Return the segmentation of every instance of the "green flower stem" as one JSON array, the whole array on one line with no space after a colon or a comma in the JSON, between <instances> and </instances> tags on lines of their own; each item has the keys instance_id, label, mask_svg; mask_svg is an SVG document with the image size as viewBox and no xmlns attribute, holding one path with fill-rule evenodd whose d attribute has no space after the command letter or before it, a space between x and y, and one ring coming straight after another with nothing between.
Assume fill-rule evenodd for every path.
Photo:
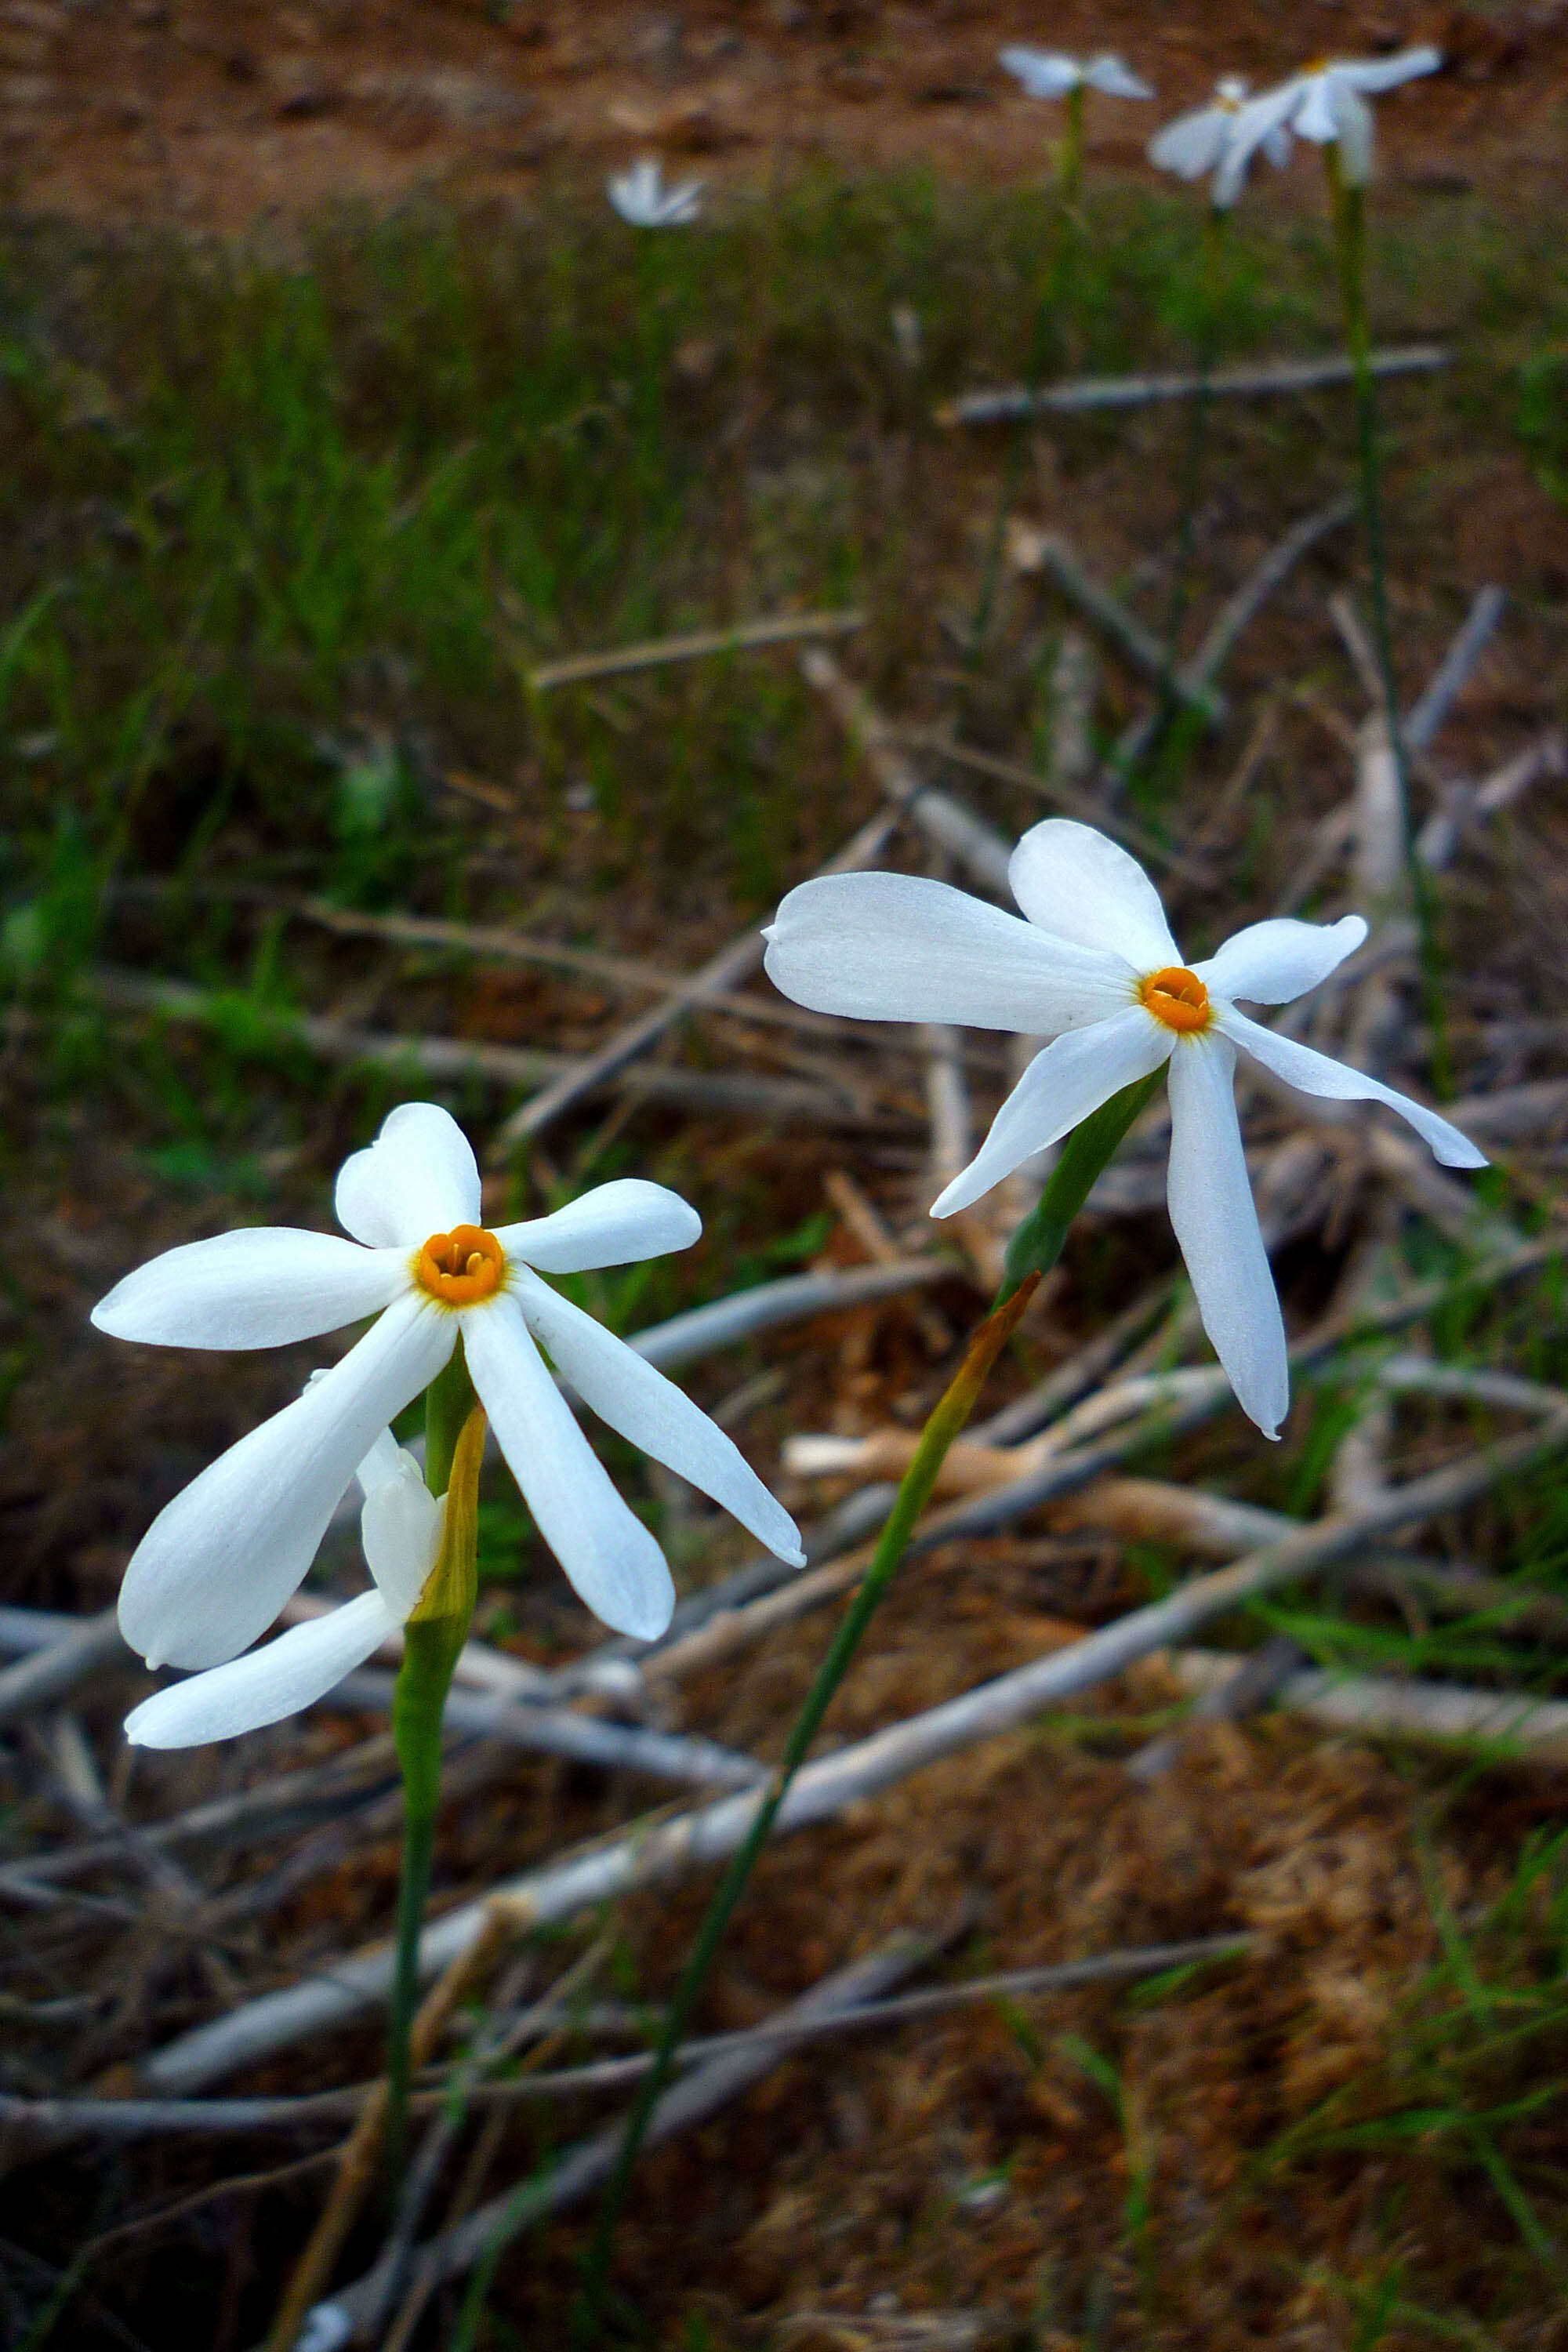
<instances>
[{"instance_id":1,"label":"green flower stem","mask_svg":"<svg viewBox=\"0 0 1568 2352\"><path fill-rule=\"evenodd\" d=\"M580 2348L593 2345L600 2333L616 2231L638 2154L716 1953L767 1839L782 1802L847 1673L868 1626L891 1582L950 1448L967 1423L986 1379L1043 1276L1058 1260L1070 1225L1098 1176L1159 1084L1163 1070L1119 1093L1073 1133L1037 1208L1013 1235L997 1298L971 1339L960 1368L925 1425L868 1568L834 1636L742 1843L735 1853L699 1930L670 2004L651 2067L637 2093L584 2261L584 2284L573 2315L573 2344ZM464 2311L456 2341L470 2341L489 2267L481 2265Z\"/></svg>"},{"instance_id":2,"label":"green flower stem","mask_svg":"<svg viewBox=\"0 0 1568 2352\"><path fill-rule=\"evenodd\" d=\"M1364 185L1345 179L1336 142L1323 149L1331 195L1343 327L1354 376L1357 451L1363 523L1371 583L1374 648L1383 687L1389 740L1400 789L1405 862L1416 940L1423 1003L1430 1037L1433 1082L1440 1100L1452 1094L1447 1024L1432 888L1417 854L1411 809L1410 779L1392 649L1383 510L1376 382L1371 364L1371 337L1366 299L1366 212Z\"/></svg>"},{"instance_id":3,"label":"green flower stem","mask_svg":"<svg viewBox=\"0 0 1568 2352\"><path fill-rule=\"evenodd\" d=\"M1189 599L1197 512L1205 469L1212 404L1210 384L1217 340L1227 211L1212 204L1205 208L1200 270L1199 306L1194 356L1198 384L1191 412L1184 467L1183 498L1165 627L1165 673L1161 682L1160 728L1163 734L1176 716L1180 704L1175 689L1181 633Z\"/></svg>"},{"instance_id":4,"label":"green flower stem","mask_svg":"<svg viewBox=\"0 0 1568 2352\"><path fill-rule=\"evenodd\" d=\"M1083 168L1085 85L1079 81L1066 94L1066 131L1058 159L1058 200L1064 218L1076 212L1081 194Z\"/></svg>"},{"instance_id":5,"label":"green flower stem","mask_svg":"<svg viewBox=\"0 0 1568 2352\"><path fill-rule=\"evenodd\" d=\"M389 2177L400 2177L406 2151L412 2032L418 1997L418 1951L430 1881L440 1792L443 1709L454 1670L468 1633L477 1595L478 1483L488 1424L482 1410L471 1404L452 1444L447 1442L447 1420L458 1383L450 1380L451 1364L427 1391L427 1481L435 1492L437 1469L445 1471L446 1508L440 1553L405 1630L405 1651L395 1690L392 1722L405 1787L405 1827L396 1923L396 1949L388 2039L386 2148ZM467 1381L459 1347L452 1360Z\"/></svg>"}]
</instances>

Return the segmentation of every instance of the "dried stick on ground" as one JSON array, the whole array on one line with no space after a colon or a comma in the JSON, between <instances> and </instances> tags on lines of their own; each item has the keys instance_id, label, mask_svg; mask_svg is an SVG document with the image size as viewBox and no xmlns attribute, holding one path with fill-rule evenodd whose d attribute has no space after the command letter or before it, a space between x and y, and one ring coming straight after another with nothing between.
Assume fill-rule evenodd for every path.
<instances>
[{"instance_id":1,"label":"dried stick on ground","mask_svg":"<svg viewBox=\"0 0 1568 2352\"><path fill-rule=\"evenodd\" d=\"M1211 697L1219 677L1246 630L1300 562L1322 537L1352 518L1356 509L1355 497L1346 493L1301 519L1266 553L1217 614L1191 662L1183 666L1180 675L1195 693ZM1100 800L1116 794L1155 741L1166 717L1163 708L1131 720L1118 739L1097 778L1096 793Z\"/></svg>"},{"instance_id":2,"label":"dried stick on ground","mask_svg":"<svg viewBox=\"0 0 1568 2352\"><path fill-rule=\"evenodd\" d=\"M345 2240L378 2173L388 2114L388 2094L384 2082L368 2095L353 2130L340 2152L334 2181L326 2206L289 2279L267 2341L266 2352L292 2352L309 2311L325 2285ZM410 2062L416 2070L429 2062L457 2003L496 1957L510 1930L500 1914L481 1918L471 1939L453 1959L421 2006L410 2032Z\"/></svg>"},{"instance_id":3,"label":"dried stick on ground","mask_svg":"<svg viewBox=\"0 0 1568 2352\"><path fill-rule=\"evenodd\" d=\"M1169 691L1177 701L1199 713L1210 725L1220 724L1228 713L1225 698L1212 689L1196 686L1184 672L1171 670L1166 645L1113 592L1085 571L1067 541L1057 533L1016 528L1014 562L1017 569L1047 572L1056 584L1150 682Z\"/></svg>"},{"instance_id":4,"label":"dried stick on ground","mask_svg":"<svg viewBox=\"0 0 1568 2352\"><path fill-rule=\"evenodd\" d=\"M521 2231L550 2213L563 2210L607 2178L622 2141L624 2126L618 2122L567 2152L549 2173L496 2199L421 2250L422 2265L430 2265L437 2282L456 2277L494 2256ZM711 2060L674 2084L655 2107L644 2145L651 2149L714 2113L763 2077L784 2055L778 2040L763 2040ZM927 1964L940 1947L930 1939L904 1934L880 1950L828 1976L783 2014L784 2018L814 2021L858 2004ZM363 2312L374 2308L374 2273L336 2294L325 2307L331 2341L343 2345L360 2339Z\"/></svg>"},{"instance_id":5,"label":"dried stick on ground","mask_svg":"<svg viewBox=\"0 0 1568 2352\"><path fill-rule=\"evenodd\" d=\"M447 1700L444 1721L455 1736L483 1736L525 1750L541 1752L677 1782L738 1787L754 1786L767 1778L766 1768L752 1759L707 1739L607 1722L559 1706L545 1706L500 1695L474 1693L453 1686ZM361 1671L348 1676L318 1703L328 1709L370 1707L391 1710L397 1679L392 1675Z\"/></svg>"},{"instance_id":6,"label":"dried stick on ground","mask_svg":"<svg viewBox=\"0 0 1568 2352\"><path fill-rule=\"evenodd\" d=\"M832 1169L824 1178L824 1191L848 1231L875 1265L892 1265L904 1262L900 1244L885 1223L872 1202L846 1169ZM953 1343L953 1330L941 1312L928 1303L917 1300L912 1311L923 1341L932 1356L943 1353Z\"/></svg>"},{"instance_id":7,"label":"dried stick on ground","mask_svg":"<svg viewBox=\"0 0 1568 2352\"><path fill-rule=\"evenodd\" d=\"M883 1483L855 1494L805 1539L814 1572L803 1578L763 1557L679 1607L663 1643L642 1649L620 1641L605 1643L558 1672L554 1688L567 1690L597 1662L637 1656L649 1676L680 1670L681 1661L657 1663L680 1644L691 1664L713 1658L799 1610L819 1605L857 1580L860 1560L847 1555L883 1518L895 1489ZM1150 1421L1123 1430L1101 1444L1049 1457L1036 1475L983 1489L976 1503L958 1503L922 1525L910 1549L915 1554L959 1535L991 1532L1037 1507L1101 1478L1154 1435L1168 1436L1190 1428L1226 1403L1228 1389L1217 1374L1206 1387L1194 1382L1178 1413L1165 1399ZM1157 1283L1040 1387L976 1428L966 1444L1002 1445L1025 1436L1095 1387L1125 1348L1149 1326L1170 1296L1171 1285ZM1395 1330L1415 1322L1452 1292L1452 1285L1439 1281L1422 1286L1391 1305L1367 1312L1345 1305L1336 1308L1321 1329L1292 1348L1289 1359L1298 1371L1323 1361L1350 1336ZM1550 1241L1510 1246L1479 1266L1462 1288L1517 1279L1560 1255L1559 1244ZM721 1622L712 1645L695 1637Z\"/></svg>"},{"instance_id":8,"label":"dried stick on ground","mask_svg":"<svg viewBox=\"0 0 1568 2352\"><path fill-rule=\"evenodd\" d=\"M390 1790L398 1779L395 1744L389 1733L367 1740L322 1764L277 1778L167 1819L139 1824L139 1834L150 1844L161 1847L215 1842L232 1848L281 1834L326 1808L353 1805L363 1800L362 1781ZM119 1834L29 1858L26 1864L0 1865L0 1890L14 1874L37 1881L56 1881L115 1860L124 1848Z\"/></svg>"},{"instance_id":9,"label":"dried stick on ground","mask_svg":"<svg viewBox=\"0 0 1568 2352\"><path fill-rule=\"evenodd\" d=\"M59 1698L105 1664L132 1656L119 1632L116 1610L110 1609L76 1623L56 1640L0 1672L0 1726L34 1708Z\"/></svg>"},{"instance_id":10,"label":"dried stick on ground","mask_svg":"<svg viewBox=\"0 0 1568 2352\"><path fill-rule=\"evenodd\" d=\"M1010 899L1007 878L1011 845L946 793L923 784L900 749L898 735L863 691L850 681L832 656L816 646L802 654L799 666L807 682L826 698L850 742L865 760L879 790L914 822L938 849L947 852L983 887Z\"/></svg>"},{"instance_id":11,"label":"dried stick on ground","mask_svg":"<svg viewBox=\"0 0 1568 2352\"><path fill-rule=\"evenodd\" d=\"M1060 1533L1101 1532L1132 1541L1169 1543L1211 1559L1230 1560L1294 1531L1301 1523L1282 1513L1170 1482L1135 1477L1112 1477L1098 1481L1051 1508L1050 1524ZM1568 1602L1518 1578L1494 1575L1461 1562L1436 1559L1391 1546L1373 1545L1352 1556L1340 1573L1345 1586L1404 1603L1413 1599L1442 1614L1491 1616L1499 1631L1561 1641L1568 1632Z\"/></svg>"},{"instance_id":12,"label":"dried stick on ground","mask_svg":"<svg viewBox=\"0 0 1568 2352\"><path fill-rule=\"evenodd\" d=\"M529 1098L500 1128L492 1144L492 1154L502 1156L530 1136L536 1135L570 1107L624 1072L689 1011L714 993L728 992L761 965L764 946L760 927L752 926L737 937L692 974L686 988L617 1032L609 1041ZM860 829L820 871L826 874L855 871L876 858L897 824L899 810L883 810Z\"/></svg>"},{"instance_id":13,"label":"dried stick on ground","mask_svg":"<svg viewBox=\"0 0 1568 2352\"><path fill-rule=\"evenodd\" d=\"M543 1997L509 2022L500 2016L489 2024L478 2049L453 2071L445 2088L445 2099L407 2179L387 2244L363 2283L365 2308L360 2326L367 2338L377 2331L395 2296L407 2279L416 2240L440 2173L464 2126L470 2100L485 2072L534 2042L517 2079L526 2080L537 2056L552 2053L558 2040L544 2021L552 2012L558 2017L595 1978L610 1953L610 1937L601 1937L572 1963ZM382 2352L396 2352L408 2339L438 2278L435 2264L418 2262L408 2294L384 2341ZM491 2137L504 2126L499 2114L485 2127ZM504 2012L510 1995L500 1988L494 2007ZM448 2212L447 2228L459 2216Z\"/></svg>"},{"instance_id":14,"label":"dried stick on ground","mask_svg":"<svg viewBox=\"0 0 1568 2352\"><path fill-rule=\"evenodd\" d=\"M815 614L783 615L621 647L563 657L529 669L525 674L530 691L540 692L556 687L746 649L758 648L815 637L849 635L866 625L867 614L857 608Z\"/></svg>"},{"instance_id":15,"label":"dried stick on ground","mask_svg":"<svg viewBox=\"0 0 1568 2352\"><path fill-rule=\"evenodd\" d=\"M1468 615L1450 645L1436 674L1405 715L1402 731L1406 750L1412 753L1426 751L1436 738L1479 663L1506 608L1507 593L1500 586L1485 585L1477 592Z\"/></svg>"},{"instance_id":16,"label":"dried stick on ground","mask_svg":"<svg viewBox=\"0 0 1568 2352\"><path fill-rule=\"evenodd\" d=\"M784 1324L837 1313L924 1288L953 1274L957 1261L905 1257L889 1264L787 1276L741 1291L689 1310L628 1339L627 1344L656 1367L669 1371Z\"/></svg>"},{"instance_id":17,"label":"dried stick on ground","mask_svg":"<svg viewBox=\"0 0 1568 2352\"><path fill-rule=\"evenodd\" d=\"M1530 1761L1556 1766L1568 1764L1568 1705L1518 1693L1316 1670L1298 1672L1283 1681L1273 1695L1275 1705L1330 1729L1357 1737L1484 1743ZM1234 1674L1235 1661L1222 1654L1184 1651L1170 1657L1170 1668L1188 1687L1204 1694L1223 1684Z\"/></svg>"},{"instance_id":18,"label":"dried stick on ground","mask_svg":"<svg viewBox=\"0 0 1568 2352\"><path fill-rule=\"evenodd\" d=\"M1125 1769L1131 1779L1148 1785L1176 1764L1194 1728L1206 1723L1239 1720L1267 1706L1310 1661L1300 1645L1288 1635L1279 1634L1238 1660L1224 1658L1224 1670L1200 1686L1197 1700L1185 1724L1146 1743L1126 1760Z\"/></svg>"},{"instance_id":19,"label":"dried stick on ground","mask_svg":"<svg viewBox=\"0 0 1568 2352\"><path fill-rule=\"evenodd\" d=\"M1278 361L1197 373L1176 373L1078 380L1056 385L1009 388L963 394L932 412L939 425L994 423L1047 414L1128 407L1190 398L1225 396L1255 397L1290 394L1352 382L1355 371L1347 357L1331 355L1321 359ZM1436 344L1384 348L1371 354L1370 368L1377 377L1431 373L1448 364L1450 353Z\"/></svg>"},{"instance_id":20,"label":"dried stick on ground","mask_svg":"<svg viewBox=\"0 0 1568 2352\"><path fill-rule=\"evenodd\" d=\"M1107 811L1093 793L1068 790L1050 776L932 729L889 728L893 743L1027 791L1119 839L1148 865L1163 869L1197 887L1212 887L1212 875L1184 854L1159 840L1137 821L1118 811Z\"/></svg>"},{"instance_id":21,"label":"dried stick on ground","mask_svg":"<svg viewBox=\"0 0 1568 2352\"><path fill-rule=\"evenodd\" d=\"M686 2067L735 2050L768 2042L780 2049L847 2032L873 2030L1002 1999L1019 1999L1139 1979L1246 1953L1253 1940L1245 1931L1171 1944L1122 1949L1075 1960L983 1976L809 2018L782 2014L744 2031L695 2037L679 2046L676 2061ZM270 2129L295 2131L353 2119L374 2084L321 2094L207 2100L29 2099L0 2094L0 2134L11 2133L23 2147L37 2150L86 2137L117 2143L167 2137L227 2137ZM623 2087L642 2078L652 2063L652 2053L642 2052L474 2084L464 2094L475 2110L503 2110L523 2104ZM417 2090L410 2103L416 2112L444 2112L452 2093L445 2084ZM552 1990L548 2003L533 2013L535 2021L552 2030L575 2021Z\"/></svg>"},{"instance_id":22,"label":"dried stick on ground","mask_svg":"<svg viewBox=\"0 0 1568 2352\"><path fill-rule=\"evenodd\" d=\"M579 1058L482 1041L360 1030L329 1018L258 1006L257 1013L282 1041L295 1041L331 1063L386 1065L406 1075L446 1081L481 1077L509 1090L548 1081L546 1091L563 1089L571 1101L607 1087L694 1110L856 1126L863 1121L851 1089L839 1096L818 1085L728 1072L712 1073L660 1066L629 1069L605 1047L599 1055ZM230 995L101 966L87 977L94 992L110 1005L204 1025L226 1018L235 1001ZM679 996L644 1018L656 1035L680 1015L689 1000Z\"/></svg>"},{"instance_id":23,"label":"dried stick on ground","mask_svg":"<svg viewBox=\"0 0 1568 2352\"><path fill-rule=\"evenodd\" d=\"M1416 837L1416 856L1427 869L1440 872L1451 860L1463 833L1476 823L1507 809L1542 778L1561 779L1568 771L1568 751L1561 735L1553 730L1539 739L1477 786L1459 785L1449 789L1439 807L1427 816Z\"/></svg>"},{"instance_id":24,"label":"dried stick on ground","mask_svg":"<svg viewBox=\"0 0 1568 2352\"><path fill-rule=\"evenodd\" d=\"M489 961L580 974L627 992L689 999L691 978L632 958L539 940L506 927L473 924L405 913L374 913L265 890L254 901L307 921L341 937L377 939L395 946L430 948ZM733 991L706 991L700 1009L820 1037L858 1037L861 1032L835 1016L815 1013L781 997ZM908 1041L893 1024L876 1024L875 1038L879 1051L910 1051ZM248 894L235 890L226 896L248 900Z\"/></svg>"},{"instance_id":25,"label":"dried stick on ground","mask_svg":"<svg viewBox=\"0 0 1568 2352\"><path fill-rule=\"evenodd\" d=\"M1153 1650L1174 1646L1246 1601L1331 1567L1378 1538L1450 1510L1535 1465L1568 1444L1568 1414L1554 1416L1529 1433L1469 1454L1389 1492L1373 1515L1331 1518L1302 1529L1119 1620L1079 1642L804 1767L778 1814L777 1834L830 1816L941 1759L1018 1726L1061 1700L1110 1680ZM495 1906L521 1931L575 1915L594 1904L710 1865L733 1852L753 1818L757 1799L744 1792L657 1824L639 1823L586 1853L531 1871L435 1921L426 1931L420 1960L426 1975L446 1967L478 1937ZM384 1943L340 1961L333 1969L263 1997L150 2054L139 2071L150 2091L184 2093L354 2016L384 1999L391 1973L391 1948Z\"/></svg>"}]
</instances>

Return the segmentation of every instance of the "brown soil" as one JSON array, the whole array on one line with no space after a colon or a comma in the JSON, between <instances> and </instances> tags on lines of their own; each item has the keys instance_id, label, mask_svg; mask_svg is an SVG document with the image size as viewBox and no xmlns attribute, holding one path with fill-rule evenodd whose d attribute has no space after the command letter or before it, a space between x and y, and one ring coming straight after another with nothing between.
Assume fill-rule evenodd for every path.
<instances>
[{"instance_id":1,"label":"brown soil","mask_svg":"<svg viewBox=\"0 0 1568 2352\"><path fill-rule=\"evenodd\" d=\"M883 0L700 0L669 8L523 0L503 11L428 0L325 0L275 9L247 0L144 0L69 8L60 0L0 0L0 137L15 196L26 206L111 218L174 216L197 228L230 229L348 197L384 205L419 191L522 194L546 171L604 168L649 148L717 180L755 183L798 158L1006 179L1041 171L1056 110L1026 99L995 60L1004 41L1120 50L1158 87L1156 106L1091 101L1089 147L1101 165L1141 170L1142 143L1158 120L1203 96L1218 69L1275 79L1319 47L1355 53L1436 39L1450 60L1440 80L1380 109L1389 173L1425 187L1459 189L1479 181L1539 194L1567 159L1568 15L1560 5L1446 10L1411 0L1279 10L1267 0L1171 0L1155 13L1137 0L883 5Z\"/></svg>"}]
</instances>

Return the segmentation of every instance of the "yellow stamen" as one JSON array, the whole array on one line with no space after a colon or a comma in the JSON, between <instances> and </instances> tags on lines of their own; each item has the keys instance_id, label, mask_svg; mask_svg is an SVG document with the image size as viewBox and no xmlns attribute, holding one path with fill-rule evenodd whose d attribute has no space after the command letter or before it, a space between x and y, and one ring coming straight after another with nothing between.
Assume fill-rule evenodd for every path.
<instances>
[{"instance_id":1,"label":"yellow stamen","mask_svg":"<svg viewBox=\"0 0 1568 2352\"><path fill-rule=\"evenodd\" d=\"M1144 978L1140 986L1140 1000L1154 1017L1180 1034L1194 1033L1207 1027L1213 1015L1206 987L1194 972L1180 966L1159 970Z\"/></svg>"},{"instance_id":2,"label":"yellow stamen","mask_svg":"<svg viewBox=\"0 0 1568 2352\"><path fill-rule=\"evenodd\" d=\"M453 1307L470 1304L492 1296L502 1285L506 1265L505 1253L493 1233L474 1226L463 1225L429 1236L413 1263L416 1281L438 1303Z\"/></svg>"}]
</instances>

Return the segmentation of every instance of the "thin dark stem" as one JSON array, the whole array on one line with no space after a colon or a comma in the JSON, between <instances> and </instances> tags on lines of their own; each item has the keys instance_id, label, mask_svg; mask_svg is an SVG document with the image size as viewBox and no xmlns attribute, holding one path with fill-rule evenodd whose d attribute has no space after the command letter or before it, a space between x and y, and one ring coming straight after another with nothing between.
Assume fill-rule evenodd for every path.
<instances>
[{"instance_id":1,"label":"thin dark stem","mask_svg":"<svg viewBox=\"0 0 1568 2352\"><path fill-rule=\"evenodd\" d=\"M1452 1087L1434 898L1428 876L1416 852L1409 768L1393 656L1382 493L1380 424L1366 300L1365 190L1361 184L1345 180L1336 143L1324 149L1331 197L1342 314L1348 352L1353 367L1358 468L1363 530L1370 577L1373 643L1384 694L1385 723L1399 787L1405 857L1415 929L1423 1005L1428 1026L1433 1082L1440 1100L1451 1095Z\"/></svg>"},{"instance_id":2,"label":"thin dark stem","mask_svg":"<svg viewBox=\"0 0 1568 2352\"><path fill-rule=\"evenodd\" d=\"M1043 381L1050 350L1072 312L1077 242L1081 231L1081 197L1084 92L1081 86L1067 95L1067 130L1058 159L1052 213L1050 263L1042 277L1035 310L1025 382L1028 393L1035 394ZM1016 495L1031 427L1026 405L1010 431L998 500L983 562L981 586L970 635L967 663L971 672L978 667L991 625L1000 575L1006 520Z\"/></svg>"},{"instance_id":3,"label":"thin dark stem","mask_svg":"<svg viewBox=\"0 0 1568 2352\"><path fill-rule=\"evenodd\" d=\"M1217 339L1220 266L1223 254L1226 213L1211 204L1205 217L1200 289L1200 310L1194 358L1198 387L1191 410L1184 467L1183 498L1165 627L1165 673L1161 685L1160 730L1167 730L1179 706L1174 684L1180 656L1180 637L1189 600L1197 513L1205 467L1212 403L1210 386Z\"/></svg>"}]
</instances>

